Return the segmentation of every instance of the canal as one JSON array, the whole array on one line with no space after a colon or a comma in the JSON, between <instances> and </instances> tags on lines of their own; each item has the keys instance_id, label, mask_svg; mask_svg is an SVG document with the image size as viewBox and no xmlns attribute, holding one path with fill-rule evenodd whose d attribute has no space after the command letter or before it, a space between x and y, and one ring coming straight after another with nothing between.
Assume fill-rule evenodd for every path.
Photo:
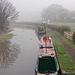
<instances>
[{"instance_id":1,"label":"canal","mask_svg":"<svg viewBox=\"0 0 75 75\"><path fill-rule=\"evenodd\" d=\"M10 33L14 35L13 36L12 38L7 40L4 42L0 42L0 75L35 75L35 74L34 70L37 56L38 49L39 45L38 46L39 41L35 33L35 30L28 29L24 28L14 28L14 30Z\"/></svg>"}]
</instances>

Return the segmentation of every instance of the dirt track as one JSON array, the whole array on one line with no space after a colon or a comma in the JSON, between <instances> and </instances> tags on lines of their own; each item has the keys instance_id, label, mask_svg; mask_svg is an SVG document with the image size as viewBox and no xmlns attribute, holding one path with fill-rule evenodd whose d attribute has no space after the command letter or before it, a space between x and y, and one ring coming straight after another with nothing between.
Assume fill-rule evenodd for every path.
<instances>
[{"instance_id":1,"label":"dirt track","mask_svg":"<svg viewBox=\"0 0 75 75\"><path fill-rule=\"evenodd\" d=\"M69 46L59 35L55 33L51 30L49 31L60 41L66 50L67 52L71 57L74 62L75 62L75 52L72 47Z\"/></svg>"}]
</instances>

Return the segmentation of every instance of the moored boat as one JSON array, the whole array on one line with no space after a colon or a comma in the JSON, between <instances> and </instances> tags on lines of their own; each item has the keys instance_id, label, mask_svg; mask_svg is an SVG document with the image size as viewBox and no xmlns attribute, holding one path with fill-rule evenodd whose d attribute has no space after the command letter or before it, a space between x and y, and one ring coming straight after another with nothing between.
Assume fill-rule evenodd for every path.
<instances>
[{"instance_id":1,"label":"moored boat","mask_svg":"<svg viewBox=\"0 0 75 75\"><path fill-rule=\"evenodd\" d=\"M39 49L38 53L36 66L35 69L35 75L60 75L59 72L59 66L56 56L53 45L51 37L47 36L49 35L43 35L45 36L41 37Z\"/></svg>"},{"instance_id":2,"label":"moored boat","mask_svg":"<svg viewBox=\"0 0 75 75\"><path fill-rule=\"evenodd\" d=\"M54 49L50 48L40 48L38 54L37 62L35 70L36 75L47 75L45 74L50 75L58 75L59 67L57 59L55 54Z\"/></svg>"},{"instance_id":3,"label":"moored boat","mask_svg":"<svg viewBox=\"0 0 75 75\"><path fill-rule=\"evenodd\" d=\"M45 34L45 30L43 26L39 26L38 28L37 26L37 30L38 34Z\"/></svg>"}]
</instances>

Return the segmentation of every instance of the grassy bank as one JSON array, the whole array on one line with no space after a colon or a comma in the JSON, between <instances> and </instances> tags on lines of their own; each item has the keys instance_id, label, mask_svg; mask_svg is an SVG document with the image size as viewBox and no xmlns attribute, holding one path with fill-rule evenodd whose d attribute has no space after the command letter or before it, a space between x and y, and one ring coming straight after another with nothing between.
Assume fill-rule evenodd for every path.
<instances>
[{"instance_id":1,"label":"grassy bank","mask_svg":"<svg viewBox=\"0 0 75 75\"><path fill-rule=\"evenodd\" d=\"M53 40L54 47L57 53L58 58L61 64L62 69L63 69L67 72L73 72L74 71L75 73L75 64L72 60L70 56L68 54L63 46L58 39L55 39L57 38L53 36L54 35L48 32L48 35L52 36L52 40Z\"/></svg>"},{"instance_id":2,"label":"grassy bank","mask_svg":"<svg viewBox=\"0 0 75 75\"><path fill-rule=\"evenodd\" d=\"M71 41L58 32L54 31L54 32L60 36L67 44L75 50L75 43Z\"/></svg>"},{"instance_id":3,"label":"grassy bank","mask_svg":"<svg viewBox=\"0 0 75 75\"><path fill-rule=\"evenodd\" d=\"M3 34L5 35L1 35L0 38L0 42L4 41L12 37L12 35L10 34Z\"/></svg>"}]
</instances>

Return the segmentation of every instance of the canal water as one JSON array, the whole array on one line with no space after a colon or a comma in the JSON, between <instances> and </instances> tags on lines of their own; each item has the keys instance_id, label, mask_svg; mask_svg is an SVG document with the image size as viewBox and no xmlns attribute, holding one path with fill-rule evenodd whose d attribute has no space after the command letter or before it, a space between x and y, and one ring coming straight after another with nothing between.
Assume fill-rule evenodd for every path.
<instances>
[{"instance_id":1,"label":"canal water","mask_svg":"<svg viewBox=\"0 0 75 75\"><path fill-rule=\"evenodd\" d=\"M35 74L34 70L37 57L38 50L39 48L39 44L38 46L39 41L36 35L34 30L27 29L23 28L24 29L20 28L14 28L14 31L10 32L14 35L13 36L11 39L7 40L4 42L0 42L0 75L35 75Z\"/></svg>"}]
</instances>

